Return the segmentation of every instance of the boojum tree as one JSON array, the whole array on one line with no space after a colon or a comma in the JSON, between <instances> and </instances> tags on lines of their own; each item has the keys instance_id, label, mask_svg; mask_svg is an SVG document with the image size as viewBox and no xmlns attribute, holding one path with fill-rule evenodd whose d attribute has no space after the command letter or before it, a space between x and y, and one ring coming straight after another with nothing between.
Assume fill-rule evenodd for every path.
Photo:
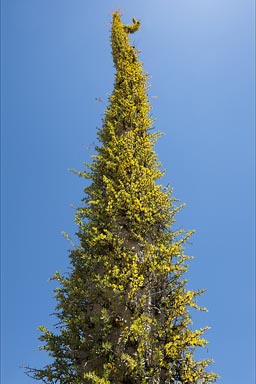
<instances>
[{"instance_id":1,"label":"boojum tree","mask_svg":"<svg viewBox=\"0 0 256 384\"><path fill-rule=\"evenodd\" d=\"M112 22L111 38L113 59L116 70L114 86L98 137L100 143L96 148L96 154L85 170L77 174L88 180L81 206L76 211L75 220L77 224L79 244L70 251L71 272L65 277L58 272L52 277L59 282L55 295L57 301L56 314L58 321L54 332L40 326L42 347L52 358L51 363L41 369L27 368L27 374L45 383L78 384L86 383L115 384L173 383L180 384L210 383L216 381L217 375L207 370L210 359L196 361L194 357L197 347L203 347L208 343L202 336L207 328L193 330L190 308L205 310L197 304L197 298L203 291L187 290L185 274L189 257L184 254L184 246L193 232L173 229L176 214L180 208L170 189L162 187L158 181L163 174L153 148L159 134L152 132L152 122L147 94L147 75L143 71L136 48L130 44L128 35L137 31L141 25L135 18L132 25L123 25L120 12L114 12Z\"/></svg>"}]
</instances>

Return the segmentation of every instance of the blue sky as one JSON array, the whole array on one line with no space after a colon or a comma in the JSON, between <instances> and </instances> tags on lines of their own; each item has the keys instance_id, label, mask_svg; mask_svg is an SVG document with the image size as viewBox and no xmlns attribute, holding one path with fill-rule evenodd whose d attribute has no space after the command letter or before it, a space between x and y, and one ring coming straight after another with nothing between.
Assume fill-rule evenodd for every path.
<instances>
[{"instance_id":1,"label":"blue sky","mask_svg":"<svg viewBox=\"0 0 256 384\"><path fill-rule=\"evenodd\" d=\"M1 324L1 379L3 384L28 384L34 382L25 376L20 366L28 365L39 367L47 361L47 357L36 349L39 345L37 327L41 325L51 326L55 319L49 314L54 311L53 284L46 281L57 270L64 272L68 269L68 243L60 234L63 229L72 235L76 229L73 221L74 211L69 204L78 205L83 193L83 182L67 170L71 168L82 169L82 162L89 160L96 137L96 127L100 125L108 95L113 89L113 67L109 43L109 24L113 10L122 8L124 22L130 23L132 16L141 19L142 29L132 36L132 42L142 51L141 56L145 69L150 75L151 88L149 92L156 129L166 133L155 146L166 173L162 183L174 186L174 195L187 205L177 218L177 227L197 230L186 251L196 257L190 264L188 276L190 288L208 288L200 303L208 307L210 312L192 315L197 326L210 325L208 355L215 360L214 369L221 375L220 384L254 384L255 283L254 266L254 118L255 114L254 73L254 2L250 0L125 0L121 1L103 0L2 0L1 8L2 28L1 40L2 48L2 118L1 122L2 150L1 171L2 175ZM104 103L96 102L95 97L101 97Z\"/></svg>"}]
</instances>

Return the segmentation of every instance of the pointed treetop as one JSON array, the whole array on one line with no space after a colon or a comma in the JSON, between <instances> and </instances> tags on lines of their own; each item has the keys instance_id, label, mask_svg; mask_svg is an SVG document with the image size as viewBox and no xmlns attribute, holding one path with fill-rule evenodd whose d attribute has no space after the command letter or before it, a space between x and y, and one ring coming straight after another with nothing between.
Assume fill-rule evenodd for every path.
<instances>
[{"instance_id":1,"label":"pointed treetop","mask_svg":"<svg viewBox=\"0 0 256 384\"><path fill-rule=\"evenodd\" d=\"M113 12L113 19L111 33L111 41L113 57L114 63L117 69L120 69L119 62L122 61L126 61L127 64L131 64L138 60L138 53L136 49L130 43L128 35L137 31L140 27L140 22L133 18L133 24L123 24L121 18L121 14L118 12Z\"/></svg>"},{"instance_id":2,"label":"pointed treetop","mask_svg":"<svg viewBox=\"0 0 256 384\"><path fill-rule=\"evenodd\" d=\"M133 23L134 24L126 24L128 25L122 24L121 17L121 16L120 12L116 11L113 14L113 24L116 23L120 25L123 28L126 33L133 33L137 31L140 27L140 22L135 18L132 19Z\"/></svg>"}]
</instances>

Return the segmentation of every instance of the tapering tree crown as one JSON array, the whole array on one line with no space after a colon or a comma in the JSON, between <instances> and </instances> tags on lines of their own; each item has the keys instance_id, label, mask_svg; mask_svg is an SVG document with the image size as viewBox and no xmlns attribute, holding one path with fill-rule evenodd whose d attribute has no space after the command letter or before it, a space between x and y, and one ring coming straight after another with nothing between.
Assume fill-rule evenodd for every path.
<instances>
[{"instance_id":1,"label":"tapering tree crown","mask_svg":"<svg viewBox=\"0 0 256 384\"><path fill-rule=\"evenodd\" d=\"M157 181L162 175L153 146L159 134L148 132L153 127L147 95L147 77L138 58L138 51L130 43L128 35L139 30L140 24L135 18L132 25L123 25L119 12L114 12L113 17L111 35L113 59L116 70L114 88L109 100L102 128L98 133L100 145L96 147L97 153L87 170L77 174L92 181L85 189L81 207L77 208L75 220L78 226L77 235L80 243L70 252L71 272L66 278L56 272L54 279L60 282L60 287L55 290L57 303L58 333L52 332L41 326L43 347L54 361L42 369L28 369L28 373L47 384L148 384L208 384L215 381L217 376L204 370L212 360L196 361L193 356L196 347L206 346L207 341L201 337L207 327L197 330L193 329L189 308L204 309L197 305L196 299L203 291L187 290L184 275L189 257L184 254L184 245L192 232L175 231L173 227L175 215L181 207L176 207L176 199L172 197L171 190L163 188Z\"/></svg>"}]
</instances>

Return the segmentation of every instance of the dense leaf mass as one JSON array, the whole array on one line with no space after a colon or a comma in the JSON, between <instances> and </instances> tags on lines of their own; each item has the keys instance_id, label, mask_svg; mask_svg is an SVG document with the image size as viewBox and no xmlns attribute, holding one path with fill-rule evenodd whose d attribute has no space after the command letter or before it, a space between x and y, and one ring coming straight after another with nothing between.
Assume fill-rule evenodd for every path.
<instances>
[{"instance_id":1,"label":"dense leaf mass","mask_svg":"<svg viewBox=\"0 0 256 384\"><path fill-rule=\"evenodd\" d=\"M204 347L207 342L202 336L207 327L194 331L189 309L205 310L197 305L196 299L203 291L187 290L184 275L189 257L184 254L184 245L193 232L173 231L174 216L180 209L170 190L157 183L162 174L158 160L153 148L159 134L151 132L152 122L147 94L147 76L143 71L136 48L131 45L128 35L139 29L140 23L134 19L131 25L123 25L120 14L116 11L113 15L111 38L113 58L116 70L114 88L109 100L102 128L98 134L100 144L96 149L97 153L86 170L79 175L90 180L90 184L85 189L85 195L75 217L78 228L79 245L70 252L71 272L66 278L57 273L52 277L59 282L59 287L55 290L58 322L56 334L40 326L42 347L52 358L52 363L41 369L28 369L28 374L45 383L77 384L90 383L107 384L111 383L120 384L168 383L183 384L210 383L215 381L217 376L206 369L211 360L194 361L195 347Z\"/></svg>"}]
</instances>

